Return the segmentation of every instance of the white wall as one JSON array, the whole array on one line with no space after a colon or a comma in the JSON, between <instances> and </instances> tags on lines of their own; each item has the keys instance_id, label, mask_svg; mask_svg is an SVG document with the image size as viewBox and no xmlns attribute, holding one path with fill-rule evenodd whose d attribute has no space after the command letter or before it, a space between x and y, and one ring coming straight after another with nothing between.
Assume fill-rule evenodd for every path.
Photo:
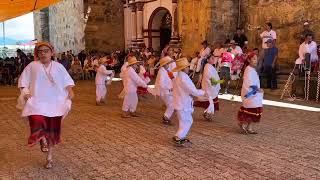
<instances>
[{"instance_id":1,"label":"white wall","mask_svg":"<svg viewBox=\"0 0 320 180\"><path fill-rule=\"evenodd\" d=\"M126 49L131 46L130 45L131 41L132 33L131 29L129 29L131 26L131 9L128 7L127 6L124 10L124 25L125 41L125 47Z\"/></svg>"},{"instance_id":2,"label":"white wall","mask_svg":"<svg viewBox=\"0 0 320 180\"><path fill-rule=\"evenodd\" d=\"M150 18L152 14L157 8L162 7L168 9L172 16L172 0L158 0L156 1L150 2L145 4L144 6L143 15L143 29L148 29L148 25ZM131 9L129 8L125 8L124 12L124 16L125 20L124 19L125 25L125 37L126 45L129 45L130 40L131 42L132 31L131 27L132 28ZM160 42L153 41L154 46L153 47L159 46ZM147 46L148 44L148 38L145 38L144 41ZM155 29L159 29L160 26L156 27L158 25L154 25ZM154 35L160 34L159 33L155 33Z\"/></svg>"},{"instance_id":3,"label":"white wall","mask_svg":"<svg viewBox=\"0 0 320 180\"><path fill-rule=\"evenodd\" d=\"M172 15L172 0L158 0L156 1L147 3L146 5L145 3L144 10L144 17L147 17L144 20L144 28L147 28L148 26L148 24L150 17L154 11L155 10L159 7L163 7L169 10L169 11Z\"/></svg>"},{"instance_id":4,"label":"white wall","mask_svg":"<svg viewBox=\"0 0 320 180\"><path fill-rule=\"evenodd\" d=\"M172 15L172 0L158 0L156 1L147 3L144 7L144 14L143 14L145 18L144 17L143 27L144 29L148 29L148 25L150 18L152 14L157 8L162 7L163 7L169 10L169 11ZM153 47L157 47L155 45L156 43L158 47L160 43L160 40L159 42L155 42L154 39L152 45L153 43ZM145 38L144 40L146 45L148 45L148 38ZM157 34L161 35L158 33L157 33Z\"/></svg>"}]
</instances>

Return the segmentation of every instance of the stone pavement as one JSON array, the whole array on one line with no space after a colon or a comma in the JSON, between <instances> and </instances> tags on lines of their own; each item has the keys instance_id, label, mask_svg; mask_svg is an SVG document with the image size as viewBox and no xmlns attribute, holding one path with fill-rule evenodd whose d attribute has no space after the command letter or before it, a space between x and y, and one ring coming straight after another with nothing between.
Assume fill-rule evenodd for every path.
<instances>
[{"instance_id":1,"label":"stone pavement","mask_svg":"<svg viewBox=\"0 0 320 180\"><path fill-rule=\"evenodd\" d=\"M161 124L162 107L159 101L150 96L140 101L139 107L142 117L131 119L121 119L120 115L122 102L116 96L121 90L121 82L115 82L109 87L108 102L106 106L95 107L95 90L93 82L77 82L76 93L72 111L63 124L62 143L54 149L55 164L53 169L47 170L43 168L44 156L40 151L38 146L31 148L26 147L27 138L29 134L28 124L19 118L19 112L15 109L17 89L8 87L0 87L0 179L148 179L253 179L320 179L320 113L291 109L266 106L258 135L252 135L248 136L239 134L235 119L240 104L228 101L221 101L221 111L216 114L215 122L206 122L202 117L202 109L196 109L194 116L194 124L191 131L190 138L194 144L189 148L180 148L172 146L171 139L176 129L177 122L174 118L175 126L166 127Z\"/></svg>"}]
</instances>

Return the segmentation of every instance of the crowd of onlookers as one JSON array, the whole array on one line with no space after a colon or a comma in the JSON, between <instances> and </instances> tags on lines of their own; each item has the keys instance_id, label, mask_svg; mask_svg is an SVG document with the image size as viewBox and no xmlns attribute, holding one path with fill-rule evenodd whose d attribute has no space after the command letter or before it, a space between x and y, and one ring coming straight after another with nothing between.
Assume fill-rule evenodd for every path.
<instances>
[{"instance_id":1,"label":"crowd of onlookers","mask_svg":"<svg viewBox=\"0 0 320 180\"><path fill-rule=\"evenodd\" d=\"M83 80L89 80L94 78L96 73L96 68L100 67L99 66L99 61L106 61L107 63L106 62L107 69L114 70L117 72L119 72L123 60L124 54L123 56L124 53L119 51L108 53L94 51L88 52L82 51L76 56L73 54L71 50L70 51L59 53L56 58L56 61L61 63L66 69L69 72L73 79L78 80L82 79Z\"/></svg>"},{"instance_id":2,"label":"crowd of onlookers","mask_svg":"<svg viewBox=\"0 0 320 180\"><path fill-rule=\"evenodd\" d=\"M56 54L52 59L62 64L70 74L74 80L89 80L94 78L96 73L96 69L99 65L99 61L103 60L107 60L107 68L119 72L125 56L124 52L117 51L112 53L105 53L94 51L88 52L82 51L76 55L70 49L69 51ZM31 62L35 60L33 55L31 53L25 54L22 50L18 49L17 52L17 56L15 57L0 58L0 85L15 85L20 75L25 67Z\"/></svg>"},{"instance_id":3,"label":"crowd of onlookers","mask_svg":"<svg viewBox=\"0 0 320 180\"><path fill-rule=\"evenodd\" d=\"M224 79L227 83L224 84L226 93L228 90L228 86L233 80L237 80L241 78L241 74L248 63L248 54L253 53L256 55L258 62L257 71L262 82L261 87L273 90L278 88L277 81L277 74L279 69L278 62L278 58L279 50L277 46L277 34L273 27L272 23L269 22L265 24L264 29L258 29L258 34L261 40L261 47L253 47L252 42L249 42L244 30L238 27L233 38L222 42L217 41L212 43L205 41L201 42L202 47L200 50L195 52L193 56L189 56L187 57L191 65L190 67L191 73L190 75L195 83L199 84L200 77L205 63L210 58L214 59L214 65L220 74L220 78ZM320 48L314 40L314 33L309 26L309 22L305 22L303 25L303 31L297 36L297 43L300 43L299 54L300 66L304 66L305 62L307 58L307 54L311 54L311 66L310 71L317 71L319 63ZM144 48L140 51L132 51L129 55L134 55L143 62L146 69L149 70L152 76L154 73L154 67L155 65L161 57L168 56L175 60L184 56L182 50L178 48L173 48L167 45L157 57L152 50ZM146 58L138 58L141 56Z\"/></svg>"},{"instance_id":4,"label":"crowd of onlookers","mask_svg":"<svg viewBox=\"0 0 320 180\"><path fill-rule=\"evenodd\" d=\"M17 51L17 55L16 57L12 57L0 58L0 84L7 85L14 85L17 81L17 79L27 65L35 59L31 53L25 54L22 50L18 49Z\"/></svg>"},{"instance_id":5,"label":"crowd of onlookers","mask_svg":"<svg viewBox=\"0 0 320 180\"><path fill-rule=\"evenodd\" d=\"M253 48L245 34L243 29L237 28L234 37L223 42L216 42L210 43L206 41L202 41L202 49L187 57L190 63L191 76L196 84L199 80L199 77L206 61L211 58L214 58L216 68L220 74L221 78L228 82L239 79L243 70L247 64L247 56L249 52L254 52L258 58L258 64L257 71L261 79L267 79L267 84L265 88L277 89L277 78L276 74L277 70L278 49L276 46L277 35L273 28L271 23L266 23L263 31L259 33L262 43L260 48L257 47ZM75 80L89 80L95 78L96 70L99 66L99 62L103 61L108 70L115 70L115 72L119 72L124 62L131 56L135 56L146 69L150 76L155 76L157 64L162 57L169 56L174 60L178 59L184 56L181 48L174 48L167 44L160 52L156 52L151 48L144 47L133 49L129 49L125 52L116 51L111 53L107 53L95 51L86 52L84 50L76 55L70 50L66 52L59 53L55 55L54 60L61 63ZM16 83L19 76L23 70L34 58L31 53L26 54L18 48L16 57L0 59L0 84L5 84L12 85ZM303 64L306 53L310 53L313 67L316 67L315 63L318 63L318 54L320 50L316 43L313 41L314 37L314 33L310 30L308 22L304 22L303 31L299 34L300 46L298 63Z\"/></svg>"}]
</instances>

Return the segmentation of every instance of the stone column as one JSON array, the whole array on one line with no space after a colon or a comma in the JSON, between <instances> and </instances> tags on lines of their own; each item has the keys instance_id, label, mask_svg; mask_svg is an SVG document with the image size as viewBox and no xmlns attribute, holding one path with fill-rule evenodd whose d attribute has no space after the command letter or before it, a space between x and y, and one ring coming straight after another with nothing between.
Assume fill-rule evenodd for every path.
<instances>
[{"instance_id":1,"label":"stone column","mask_svg":"<svg viewBox=\"0 0 320 180\"><path fill-rule=\"evenodd\" d=\"M177 29L178 19L177 15L178 11L178 0L172 0L172 35L173 37L178 35Z\"/></svg>"},{"instance_id":2,"label":"stone column","mask_svg":"<svg viewBox=\"0 0 320 180\"><path fill-rule=\"evenodd\" d=\"M136 44L137 34L137 25L136 10L136 6L137 5L134 4L130 5L131 11L131 27L132 36L131 38L133 48Z\"/></svg>"},{"instance_id":3,"label":"stone column","mask_svg":"<svg viewBox=\"0 0 320 180\"><path fill-rule=\"evenodd\" d=\"M172 33L171 37L170 46L175 49L181 48L181 44L178 30L178 0L172 0Z\"/></svg>"},{"instance_id":4,"label":"stone column","mask_svg":"<svg viewBox=\"0 0 320 180\"><path fill-rule=\"evenodd\" d=\"M142 45L143 43L143 9L144 3L138 3L136 4L137 8L137 27L136 25L137 31L137 41L138 45Z\"/></svg>"},{"instance_id":5,"label":"stone column","mask_svg":"<svg viewBox=\"0 0 320 180\"><path fill-rule=\"evenodd\" d=\"M131 45L131 29L128 28L132 26L130 24L131 22L131 8L130 10L128 3L127 5L127 0L122 0L124 12L124 31L125 43L125 47L126 49L130 47Z\"/></svg>"}]
</instances>

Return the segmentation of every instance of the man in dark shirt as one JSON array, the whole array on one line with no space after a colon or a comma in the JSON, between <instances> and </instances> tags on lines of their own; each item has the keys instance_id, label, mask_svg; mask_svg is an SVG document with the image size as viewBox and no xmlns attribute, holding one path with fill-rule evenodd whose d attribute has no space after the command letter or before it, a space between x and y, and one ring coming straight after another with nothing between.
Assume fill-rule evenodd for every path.
<instances>
[{"instance_id":1,"label":"man in dark shirt","mask_svg":"<svg viewBox=\"0 0 320 180\"><path fill-rule=\"evenodd\" d=\"M86 54L84 50L82 50L78 55L78 59L80 60L82 68L84 67L84 62L86 58Z\"/></svg>"},{"instance_id":2,"label":"man in dark shirt","mask_svg":"<svg viewBox=\"0 0 320 180\"><path fill-rule=\"evenodd\" d=\"M236 34L235 34L233 39L242 49L245 45L245 42L248 41L247 37L243 34L241 28L237 28Z\"/></svg>"},{"instance_id":3,"label":"man in dark shirt","mask_svg":"<svg viewBox=\"0 0 320 180\"><path fill-rule=\"evenodd\" d=\"M275 47L272 39L268 39L267 42L266 41L268 47L265 51L263 59L263 71L265 76L267 80L267 88L273 89L271 90L277 89L277 81L276 72L276 68L278 53L278 48Z\"/></svg>"},{"instance_id":4,"label":"man in dark shirt","mask_svg":"<svg viewBox=\"0 0 320 180\"><path fill-rule=\"evenodd\" d=\"M69 71L69 70L71 67L71 63L68 59L65 53L62 53L61 58L59 62L60 63L64 66L67 71Z\"/></svg>"}]
</instances>

